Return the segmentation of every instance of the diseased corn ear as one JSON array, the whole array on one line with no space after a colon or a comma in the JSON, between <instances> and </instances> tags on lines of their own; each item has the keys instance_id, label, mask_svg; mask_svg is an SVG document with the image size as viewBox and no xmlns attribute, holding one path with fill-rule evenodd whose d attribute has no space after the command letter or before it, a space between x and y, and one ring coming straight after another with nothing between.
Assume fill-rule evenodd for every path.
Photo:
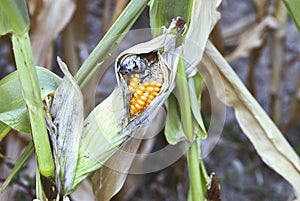
<instances>
[{"instance_id":1,"label":"diseased corn ear","mask_svg":"<svg viewBox=\"0 0 300 201\"><path fill-rule=\"evenodd\" d=\"M143 135L146 128L158 112L160 107L174 88L174 84L178 61L182 51L182 46L176 47L176 39L180 35L172 34L177 32L176 20L174 20L168 30L162 35L147 42L139 44L128 49L120 54L117 58L115 64L115 70L118 84L113 93L94 109L84 121L83 134L80 143L79 156L74 180L72 190L75 190L82 180L101 167L113 154L117 152L122 145L124 145L131 136ZM130 160L129 163L128 168L130 167Z\"/></svg>"},{"instance_id":2,"label":"diseased corn ear","mask_svg":"<svg viewBox=\"0 0 300 201\"><path fill-rule=\"evenodd\" d=\"M124 99L123 100L128 112L129 122L135 122L134 125L139 125L143 123L145 119L152 119L155 115L160 107L172 91L174 87L175 76L177 71L177 66L182 50L181 46L176 47L176 43L178 38L178 32L180 33L185 26L184 21L180 18L176 18L165 32L164 34L147 42L139 44L128 49L121 53L117 58L115 64L115 71L119 87L123 94Z\"/></svg>"}]
</instances>

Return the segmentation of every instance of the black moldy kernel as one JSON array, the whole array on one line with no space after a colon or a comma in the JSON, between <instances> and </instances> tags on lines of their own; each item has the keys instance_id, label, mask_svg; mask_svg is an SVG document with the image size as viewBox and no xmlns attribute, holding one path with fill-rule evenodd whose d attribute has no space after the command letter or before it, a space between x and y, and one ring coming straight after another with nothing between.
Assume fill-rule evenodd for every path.
<instances>
[{"instance_id":1,"label":"black moldy kernel","mask_svg":"<svg viewBox=\"0 0 300 201\"><path fill-rule=\"evenodd\" d=\"M121 57L118 63L118 72L122 74L122 75L129 74L137 73L141 74L142 73L153 63L158 62L158 57L157 52L149 52L151 53L143 54L131 54L125 55Z\"/></svg>"},{"instance_id":2,"label":"black moldy kernel","mask_svg":"<svg viewBox=\"0 0 300 201\"><path fill-rule=\"evenodd\" d=\"M179 17L177 17L176 20L176 25L175 25L177 29L178 34L179 33L183 31L186 25L186 23L183 18Z\"/></svg>"},{"instance_id":3,"label":"black moldy kernel","mask_svg":"<svg viewBox=\"0 0 300 201\"><path fill-rule=\"evenodd\" d=\"M131 117L140 115L151 103L159 94L164 80L160 62L159 63L158 54L157 50L152 52L143 54L131 54L125 55L119 60L118 65L118 71L122 76L126 83L128 90L130 94L129 107Z\"/></svg>"}]
</instances>

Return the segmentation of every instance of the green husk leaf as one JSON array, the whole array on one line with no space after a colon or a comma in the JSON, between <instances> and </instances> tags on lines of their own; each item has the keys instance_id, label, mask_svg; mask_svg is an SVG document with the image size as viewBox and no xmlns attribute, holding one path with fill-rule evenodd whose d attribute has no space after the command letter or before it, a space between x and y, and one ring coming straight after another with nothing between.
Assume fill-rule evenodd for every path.
<instances>
[{"instance_id":1,"label":"green husk leaf","mask_svg":"<svg viewBox=\"0 0 300 201\"><path fill-rule=\"evenodd\" d=\"M26 133L30 133L30 126L27 113L26 106L25 102L22 95L22 91L19 79L18 78L18 71L14 71L5 77L0 81L0 92L1 96L0 103L0 121L6 124L10 127L16 130ZM61 80L60 78L50 71L42 67L36 67L40 89L41 94L41 98L45 96L50 93L54 93L59 84Z\"/></svg>"},{"instance_id":2,"label":"green husk leaf","mask_svg":"<svg viewBox=\"0 0 300 201\"><path fill-rule=\"evenodd\" d=\"M198 72L193 78L189 78L188 81L189 88L189 92L191 104L191 108L193 115L193 120L194 134L201 138L201 139L205 139L207 136L206 130L204 125L201 113L201 100L202 88L204 84L204 81L202 77Z\"/></svg>"},{"instance_id":3,"label":"green husk leaf","mask_svg":"<svg viewBox=\"0 0 300 201\"><path fill-rule=\"evenodd\" d=\"M300 7L300 1L298 0L283 0L283 1L285 5L288 10L289 14L292 18L298 30L299 33L300 31L300 11L299 13Z\"/></svg>"},{"instance_id":4,"label":"green husk leaf","mask_svg":"<svg viewBox=\"0 0 300 201\"><path fill-rule=\"evenodd\" d=\"M178 109L175 108L179 108L179 105L177 100L174 94L171 94L168 98L165 104L167 111L167 115L165 127L164 132L166 139L168 143L174 145L178 143L179 141L186 140L186 137L183 131L181 122L180 117L180 113Z\"/></svg>"},{"instance_id":5,"label":"green husk leaf","mask_svg":"<svg viewBox=\"0 0 300 201\"><path fill-rule=\"evenodd\" d=\"M5 122L0 121L0 143L6 135L10 132L11 128L11 127L4 123Z\"/></svg>"},{"instance_id":6,"label":"green husk leaf","mask_svg":"<svg viewBox=\"0 0 300 201\"><path fill-rule=\"evenodd\" d=\"M0 35L5 35L8 33L12 33L20 35L23 34L29 30L29 18L27 5L25 0L1 0L0 3Z\"/></svg>"},{"instance_id":7,"label":"green husk leaf","mask_svg":"<svg viewBox=\"0 0 300 201\"><path fill-rule=\"evenodd\" d=\"M51 137L55 162L56 170L55 176L56 180L56 186L59 194L64 196L70 193L73 185L78 156L79 144L83 128L83 98L79 87L67 68L66 64L64 63L58 58L59 65L65 76L61 83L55 92L54 98L51 109L51 113L52 119L48 117L47 124L49 133Z\"/></svg>"},{"instance_id":8,"label":"green husk leaf","mask_svg":"<svg viewBox=\"0 0 300 201\"><path fill-rule=\"evenodd\" d=\"M73 185L73 191L77 187L79 183L93 172L101 167L105 162L117 149L124 141L129 133L122 133L122 131L128 122L126 116L128 112L123 104L123 97L121 92L117 87L108 98L107 98L93 110L85 120L84 122L83 133L82 137L80 141L80 145L79 154L75 177Z\"/></svg>"},{"instance_id":9,"label":"green husk leaf","mask_svg":"<svg viewBox=\"0 0 300 201\"><path fill-rule=\"evenodd\" d=\"M0 189L0 195L3 192L10 183L16 174L17 174L24 164L28 159L30 157L34 150L33 142L31 140L30 142L22 154L17 162L8 176L2 185Z\"/></svg>"}]
</instances>

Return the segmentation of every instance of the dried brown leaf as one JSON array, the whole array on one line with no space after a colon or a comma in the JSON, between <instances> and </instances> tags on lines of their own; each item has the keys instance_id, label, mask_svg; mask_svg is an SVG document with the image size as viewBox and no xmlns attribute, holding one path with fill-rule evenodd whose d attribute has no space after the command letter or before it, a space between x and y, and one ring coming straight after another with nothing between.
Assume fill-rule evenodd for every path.
<instances>
[{"instance_id":1,"label":"dried brown leaf","mask_svg":"<svg viewBox=\"0 0 300 201\"><path fill-rule=\"evenodd\" d=\"M229 46L237 45L238 39L238 38L241 34L245 32L254 26L256 22L256 18L255 15L251 14L240 18L239 19L228 26L224 27L222 31L224 39L226 45Z\"/></svg>"},{"instance_id":2,"label":"dried brown leaf","mask_svg":"<svg viewBox=\"0 0 300 201\"><path fill-rule=\"evenodd\" d=\"M39 1L33 1L30 5L35 13L35 17L32 22L31 31L31 38L34 57L36 65L45 66L49 68L51 66L53 45L54 41L58 35L70 20L75 10L75 4L73 0L59 0L57 1L42 1L42 3ZM37 3L34 5L32 4Z\"/></svg>"},{"instance_id":3,"label":"dried brown leaf","mask_svg":"<svg viewBox=\"0 0 300 201\"><path fill-rule=\"evenodd\" d=\"M202 62L204 66L203 70L209 74L209 78L213 80L215 90L218 98L226 104L234 108L236 117L242 129L254 146L257 152L265 163L271 167L291 184L294 188L296 195L300 196L300 162L299 157L287 141L284 136L252 96L226 61L209 41L206 46L206 50ZM218 79L216 75L220 75L222 79ZM225 90L221 87L224 86Z\"/></svg>"},{"instance_id":4,"label":"dried brown leaf","mask_svg":"<svg viewBox=\"0 0 300 201\"><path fill-rule=\"evenodd\" d=\"M254 28L250 29L242 34L239 39L239 44L237 48L231 54L226 57L227 61L231 61L239 58L248 56L253 49L258 48L263 44L263 40L264 34L267 28L277 29L278 25L275 19L271 17L267 17L257 25Z\"/></svg>"},{"instance_id":5,"label":"dried brown leaf","mask_svg":"<svg viewBox=\"0 0 300 201\"><path fill-rule=\"evenodd\" d=\"M270 0L253 0L254 3L256 7L257 13L257 18L260 20L262 20L266 13L269 5L270 5Z\"/></svg>"}]
</instances>

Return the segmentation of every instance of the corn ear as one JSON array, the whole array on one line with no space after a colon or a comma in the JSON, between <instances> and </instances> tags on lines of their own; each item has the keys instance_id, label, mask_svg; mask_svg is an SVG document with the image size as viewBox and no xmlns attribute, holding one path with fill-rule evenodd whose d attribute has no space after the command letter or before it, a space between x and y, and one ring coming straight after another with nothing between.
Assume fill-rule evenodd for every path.
<instances>
[{"instance_id":1,"label":"corn ear","mask_svg":"<svg viewBox=\"0 0 300 201\"><path fill-rule=\"evenodd\" d=\"M79 143L81 137L83 126L83 98L79 87L72 76L69 72L65 63L63 63L58 57L58 62L65 76L55 93L52 105L46 105L46 107L51 108L50 114L46 115L47 127L52 143L53 156L55 163L55 181L58 194L64 196L70 193L72 188L75 175L75 171L78 157Z\"/></svg>"},{"instance_id":2,"label":"corn ear","mask_svg":"<svg viewBox=\"0 0 300 201\"><path fill-rule=\"evenodd\" d=\"M147 126L154 117L165 100L174 88L174 83L177 67L178 59L181 54L182 48L176 46L176 39L178 35L170 34L176 28L176 21L174 20L171 27L162 35L147 42L139 44L122 52L116 59L115 68L118 85L111 95L95 108L90 114L84 122L83 134L80 143L79 157L77 165L75 179L73 185L73 191L79 183L94 171L98 169L129 139L131 135L136 135L145 129L138 129L138 128ZM119 65L124 55L132 55L147 54L152 52L156 52L158 60L156 64L160 67L164 77L161 89L158 95L145 110L138 115L130 116L130 95L128 89L128 84L119 70Z\"/></svg>"}]
</instances>

